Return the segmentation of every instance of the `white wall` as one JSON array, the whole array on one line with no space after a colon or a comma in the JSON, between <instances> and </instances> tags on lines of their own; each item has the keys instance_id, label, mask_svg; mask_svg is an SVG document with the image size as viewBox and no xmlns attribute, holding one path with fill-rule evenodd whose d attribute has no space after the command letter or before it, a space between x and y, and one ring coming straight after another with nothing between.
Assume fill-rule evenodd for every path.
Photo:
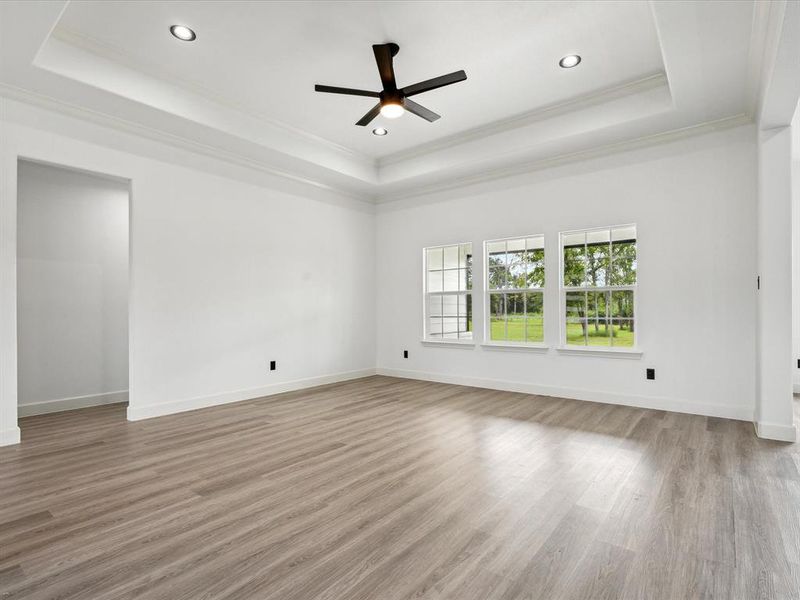
<instances>
[{"instance_id":1,"label":"white wall","mask_svg":"<svg viewBox=\"0 0 800 600\"><path fill-rule=\"evenodd\" d=\"M800 106L799 104L792 122L792 161L791 165L792 185L792 235L793 257L793 278L792 295L793 317L793 347L792 360L794 393L800 393L800 346Z\"/></svg>"},{"instance_id":2,"label":"white wall","mask_svg":"<svg viewBox=\"0 0 800 600\"><path fill-rule=\"evenodd\" d=\"M756 135L752 125L571 164L423 198L401 201L374 208L332 192L230 163L200 151L193 152L12 101L3 100L0 187L0 443L13 443L16 433L16 234L17 160L22 157L131 179L130 418L141 418L371 373L377 361L380 372L747 419L753 418L756 381ZM478 251L483 239L544 232L548 246L547 314L557 313L557 234L562 230L629 222L638 223L640 268L638 337L645 356L636 360L503 351L421 346L421 249L428 245L471 240ZM559 323L549 318L546 339L556 345ZM480 332L483 298L476 295L476 327ZM645 381L645 367L657 368L657 380ZM270 358L279 361L276 373L266 370Z\"/></svg>"},{"instance_id":3,"label":"white wall","mask_svg":"<svg viewBox=\"0 0 800 600\"><path fill-rule=\"evenodd\" d=\"M18 402L27 414L123 399L128 386L128 183L23 161L18 170Z\"/></svg>"},{"instance_id":4,"label":"white wall","mask_svg":"<svg viewBox=\"0 0 800 600\"><path fill-rule=\"evenodd\" d=\"M755 394L756 234L756 139L753 125L739 128L572 164L433 196L380 206L377 221L378 370L382 373L661 408L752 420ZM637 222L639 241L638 345L645 352L641 360L563 355L552 348L546 353L475 348L430 347L420 344L422 328L422 300L421 251L424 246L471 241L476 251L475 269L480 273L482 240L544 232L547 252L546 341L558 345L558 231ZM481 336L484 300L475 294L476 335ZM645 367L656 368L656 381L645 380ZM402 349L410 350L409 359L402 359Z\"/></svg>"},{"instance_id":5,"label":"white wall","mask_svg":"<svg viewBox=\"0 0 800 600\"><path fill-rule=\"evenodd\" d=\"M17 161L19 156L131 179L130 362L130 418L141 418L367 374L374 371L375 345L374 208L331 192L232 164L215 157L170 146L2 98L0 208L0 444L16 441L16 286L15 269L16 229ZM278 369L270 373L267 361L277 359Z\"/></svg>"},{"instance_id":6,"label":"white wall","mask_svg":"<svg viewBox=\"0 0 800 600\"><path fill-rule=\"evenodd\" d=\"M757 313L757 381L755 423L758 436L793 442L797 439L792 390L796 367L793 345L792 321L795 310L793 306L792 193L792 136L791 125L800 95L800 80L797 69L800 52L800 3L774 3L769 15L767 44L763 58L755 117L758 130L758 185L757 208L758 270L762 279L762 288L758 294Z\"/></svg>"},{"instance_id":7,"label":"white wall","mask_svg":"<svg viewBox=\"0 0 800 600\"><path fill-rule=\"evenodd\" d=\"M760 436L795 442L796 434L793 416L792 389L793 366L792 355L792 190L791 161L791 128L786 126L759 130L757 219L758 233L758 271L761 277L761 289L758 294L757 315L757 365L756 426Z\"/></svg>"}]
</instances>

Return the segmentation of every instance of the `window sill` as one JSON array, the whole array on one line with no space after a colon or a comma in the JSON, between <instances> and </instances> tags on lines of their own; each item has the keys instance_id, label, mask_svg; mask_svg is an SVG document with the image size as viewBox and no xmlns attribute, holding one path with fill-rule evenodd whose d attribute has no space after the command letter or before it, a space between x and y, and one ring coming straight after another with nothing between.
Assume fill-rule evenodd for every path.
<instances>
[{"instance_id":1,"label":"window sill","mask_svg":"<svg viewBox=\"0 0 800 600\"><path fill-rule=\"evenodd\" d=\"M522 351L544 353L548 352L550 347L545 344L506 343L500 342L485 342L480 345L484 348L492 350L509 351Z\"/></svg>"},{"instance_id":2,"label":"window sill","mask_svg":"<svg viewBox=\"0 0 800 600\"><path fill-rule=\"evenodd\" d=\"M640 359L643 355L643 351L635 348L618 349L612 348L605 348L607 349L576 346L560 346L555 349L561 354L581 356L591 356L626 359Z\"/></svg>"},{"instance_id":3,"label":"window sill","mask_svg":"<svg viewBox=\"0 0 800 600\"><path fill-rule=\"evenodd\" d=\"M476 344L474 341L462 340L429 340L423 339L419 341L423 346L440 347L449 347L470 348L474 348Z\"/></svg>"}]
</instances>

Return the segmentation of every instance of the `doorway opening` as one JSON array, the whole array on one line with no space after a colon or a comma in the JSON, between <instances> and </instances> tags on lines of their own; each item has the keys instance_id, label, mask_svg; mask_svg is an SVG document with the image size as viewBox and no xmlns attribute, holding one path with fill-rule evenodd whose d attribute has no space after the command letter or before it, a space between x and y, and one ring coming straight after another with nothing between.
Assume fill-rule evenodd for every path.
<instances>
[{"instance_id":1,"label":"doorway opening","mask_svg":"<svg viewBox=\"0 0 800 600\"><path fill-rule=\"evenodd\" d=\"M18 417L24 417L102 405L128 403L129 251L130 182L119 178L20 159L18 164L17 231L17 285Z\"/></svg>"}]
</instances>

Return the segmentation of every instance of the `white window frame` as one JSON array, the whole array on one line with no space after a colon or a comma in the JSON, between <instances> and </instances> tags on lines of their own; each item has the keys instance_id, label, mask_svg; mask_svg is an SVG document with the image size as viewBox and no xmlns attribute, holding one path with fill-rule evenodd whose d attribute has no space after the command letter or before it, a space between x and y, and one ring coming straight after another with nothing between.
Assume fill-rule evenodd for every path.
<instances>
[{"instance_id":1,"label":"white window frame","mask_svg":"<svg viewBox=\"0 0 800 600\"><path fill-rule=\"evenodd\" d=\"M547 349L545 332L546 310L546 290L548 278L546 265L547 259L546 236L542 233L486 240L483 243L483 289L484 307L483 346L491 346L517 348ZM525 241L531 238L541 238L544 252L545 287L491 289L489 278L490 269L489 260L489 245L500 242L517 241ZM526 298L525 294L531 292L540 293L542 298L543 316L543 341L530 342L526 341L491 340L491 294L523 294L524 303ZM527 308L523 303L523 311L527 314Z\"/></svg>"},{"instance_id":2,"label":"white window frame","mask_svg":"<svg viewBox=\"0 0 800 600\"><path fill-rule=\"evenodd\" d=\"M557 350L568 353L585 354L629 355L633 357L640 357L642 352L638 345L639 337L639 299L638 286L640 266L639 251L639 229L637 223L628 223L564 231L559 233L559 312L560 344ZM608 231L610 236L612 230L627 227L633 227L636 231L636 284L620 286L564 286L564 237L580 233L589 234L593 232ZM633 291L633 314L632 321L634 325L633 346L615 346L567 345L566 299L569 292L589 292ZM613 256L609 256L609 271Z\"/></svg>"},{"instance_id":3,"label":"white window frame","mask_svg":"<svg viewBox=\"0 0 800 600\"><path fill-rule=\"evenodd\" d=\"M473 292L475 287L475 262L474 243L469 241L451 243L424 247L422 251L423 283L423 293L422 298L423 306L422 340L424 344L442 345L475 346L475 309ZM432 292L428 290L429 275L428 262L428 251L440 248L460 247L467 244L471 245L472 266L472 289L453 291L440 291ZM472 300L472 325L471 338L455 338L433 337L429 334L430 300L431 295L444 296L465 296ZM461 318L458 308L456 318Z\"/></svg>"}]
</instances>

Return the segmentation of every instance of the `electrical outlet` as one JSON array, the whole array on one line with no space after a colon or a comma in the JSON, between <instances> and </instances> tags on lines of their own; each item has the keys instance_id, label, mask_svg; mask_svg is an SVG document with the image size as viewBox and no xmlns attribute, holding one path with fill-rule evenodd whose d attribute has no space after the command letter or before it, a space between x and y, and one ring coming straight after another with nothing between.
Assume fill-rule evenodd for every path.
<instances>
[{"instance_id":1,"label":"electrical outlet","mask_svg":"<svg viewBox=\"0 0 800 600\"><path fill-rule=\"evenodd\" d=\"M403 358L407 359L408 357L408 350L404 350L403 353ZM798 361L799 363L799 367L800 365L800 361Z\"/></svg>"},{"instance_id":2,"label":"electrical outlet","mask_svg":"<svg viewBox=\"0 0 800 600\"><path fill-rule=\"evenodd\" d=\"M276 369L276 362L275 360L271 360L270 363L270 371L275 371Z\"/></svg>"},{"instance_id":3,"label":"electrical outlet","mask_svg":"<svg viewBox=\"0 0 800 600\"><path fill-rule=\"evenodd\" d=\"M654 380L655 378L655 369L653 368L647 368L646 371L646 379L650 380Z\"/></svg>"}]
</instances>

